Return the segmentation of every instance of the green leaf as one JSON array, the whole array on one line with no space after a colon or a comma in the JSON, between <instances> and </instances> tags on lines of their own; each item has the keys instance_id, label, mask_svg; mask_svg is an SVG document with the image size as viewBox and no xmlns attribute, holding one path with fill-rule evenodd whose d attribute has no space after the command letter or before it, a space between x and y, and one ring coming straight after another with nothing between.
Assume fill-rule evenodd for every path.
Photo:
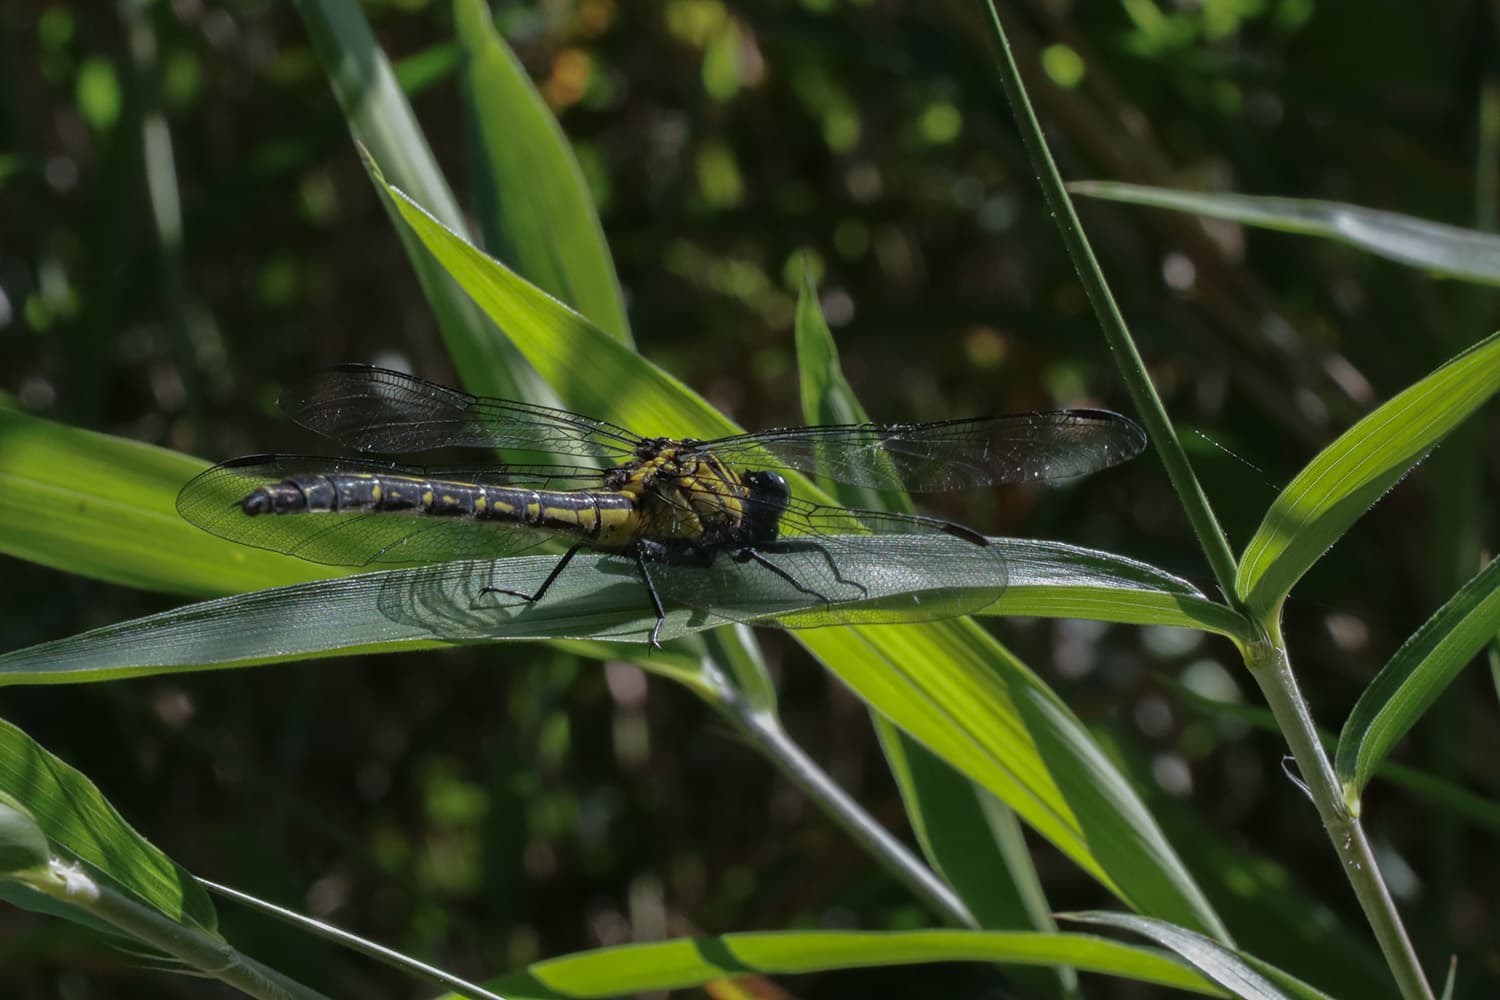
<instances>
[{"instance_id":1,"label":"green leaf","mask_svg":"<svg viewBox=\"0 0 1500 1000\"><path fill-rule=\"evenodd\" d=\"M315 656L506 639L598 639L637 643L646 642L657 620L632 563L616 554L579 553L542 600L529 605L482 593L486 586L532 593L556 564L557 556L526 556L494 560L457 561L322 580L209 601L0 655L0 683L85 682L184 670L238 667ZM817 599L793 590L753 564L721 566L719 572L739 574L733 588L741 601L722 604L715 614L670 607L660 634L663 640L771 614L795 624L810 609L818 618L828 613ZM926 606L941 607L950 592L941 572L925 579L914 572L882 574L880 570L913 544L905 535L862 538L861 545L840 568L867 582L869 601L846 607L851 620L859 620L863 604L879 607L917 595ZM1025 585L1002 592L994 610L1035 609ZM1012 546L1035 553L1048 543L996 539L992 544L1002 552ZM1065 546L1058 555L1068 560L1101 555Z\"/></svg>"},{"instance_id":2,"label":"green leaf","mask_svg":"<svg viewBox=\"0 0 1500 1000\"><path fill-rule=\"evenodd\" d=\"M1010 836L1011 828L1020 833L1012 812L882 717L874 715L876 730L914 832L932 866L958 893L981 927L992 929L1033 929L1055 932L1046 899L1022 836Z\"/></svg>"},{"instance_id":3,"label":"green leaf","mask_svg":"<svg viewBox=\"0 0 1500 1000\"><path fill-rule=\"evenodd\" d=\"M843 374L836 346L819 305L815 288L810 277L806 277L799 293L794 325L803 417L806 423L813 425L860 423L868 422L869 418ZM831 492L839 502L849 507L890 510L910 513L915 509L905 494L882 493L873 489L833 483Z\"/></svg>"},{"instance_id":4,"label":"green leaf","mask_svg":"<svg viewBox=\"0 0 1500 1000\"><path fill-rule=\"evenodd\" d=\"M1109 754L1142 790L1149 806L1230 929L1237 949L1310 981L1333 995L1386 1000L1396 993L1367 929L1349 926L1338 912L1303 888L1294 874L1267 854L1247 848L1242 838L1215 825L1192 800L1163 791L1156 777L1157 755L1146 743L1100 724L1092 729ZM1273 718L1268 731L1277 734Z\"/></svg>"},{"instance_id":5,"label":"green leaf","mask_svg":"<svg viewBox=\"0 0 1500 1000\"><path fill-rule=\"evenodd\" d=\"M178 593L215 594L325 576L337 571L223 541L185 523L175 510L175 497L180 487L205 466L200 460L144 444L65 426L0 407L0 551L58 569L114 583Z\"/></svg>"},{"instance_id":6,"label":"green leaf","mask_svg":"<svg viewBox=\"0 0 1500 1000\"><path fill-rule=\"evenodd\" d=\"M462 70L480 224L487 246L535 285L578 310L602 330L622 341L629 341L629 327L617 277L585 179L560 126L492 22L488 6L483 0L454 0L455 29L465 57Z\"/></svg>"},{"instance_id":7,"label":"green leaf","mask_svg":"<svg viewBox=\"0 0 1500 1000\"><path fill-rule=\"evenodd\" d=\"M1421 717L1467 664L1500 634L1500 558L1494 559L1474 577L1400 647L1360 697L1340 734L1335 767L1349 801L1356 801L1373 773L1391 749Z\"/></svg>"},{"instance_id":8,"label":"green leaf","mask_svg":"<svg viewBox=\"0 0 1500 1000\"><path fill-rule=\"evenodd\" d=\"M1475 794L1451 780L1435 776L1424 771L1382 759L1376 764L1374 773L1390 783L1407 791L1436 810L1441 810L1500 835L1500 804L1482 795ZM1245 704L1227 702L1205 697L1181 685L1172 684L1173 690L1190 705L1205 713L1236 719L1269 734L1278 734L1279 728L1272 713L1267 709ZM1324 746L1333 746L1334 739L1331 733L1319 731L1319 737Z\"/></svg>"},{"instance_id":9,"label":"green leaf","mask_svg":"<svg viewBox=\"0 0 1500 1000\"><path fill-rule=\"evenodd\" d=\"M1290 588L1365 511L1408 472L1439 440L1500 388L1500 333L1467 350L1365 417L1312 460L1278 496L1245 551L1236 580L1236 592L1264 622L1273 620Z\"/></svg>"},{"instance_id":10,"label":"green leaf","mask_svg":"<svg viewBox=\"0 0 1500 1000\"><path fill-rule=\"evenodd\" d=\"M1236 222L1272 230L1327 238L1359 248L1390 260L1446 276L1489 284L1500 283L1500 236L1340 202L1183 191L1124 183L1085 181L1067 185L1073 194L1118 202L1139 204Z\"/></svg>"},{"instance_id":11,"label":"green leaf","mask_svg":"<svg viewBox=\"0 0 1500 1000\"><path fill-rule=\"evenodd\" d=\"M103 876L166 917L211 933L216 926L216 914L206 894L187 873L131 828L88 778L42 748L12 724L0 719L0 790L25 806L49 844L71 858L85 863L94 874ZM27 897L8 894L14 900L28 906ZM55 907L36 907L57 913Z\"/></svg>"},{"instance_id":12,"label":"green leaf","mask_svg":"<svg viewBox=\"0 0 1500 1000\"><path fill-rule=\"evenodd\" d=\"M601 997L694 987L734 976L808 973L825 970L955 961L976 961L1048 966L1059 963L1140 982L1223 996L1199 976L1156 951L1086 935L925 930L899 933L843 932L742 933L603 948L535 963L524 973L485 984L513 1000Z\"/></svg>"},{"instance_id":13,"label":"green leaf","mask_svg":"<svg viewBox=\"0 0 1500 1000\"><path fill-rule=\"evenodd\" d=\"M1153 822L1065 708L1022 718L1019 701L1054 700L1029 671L1005 654L994 640L968 623L959 621L901 628L808 630L797 638L876 709L1015 809L1019 815L1108 887L1144 910L1223 933L1219 922ZM394 188L389 190L402 217L573 409L668 435L709 438L736 432L735 427L685 387L467 243ZM1189 598L1172 594L1163 608L1127 599L1121 613L1172 616L1179 625L1191 621ZM798 495L818 502L824 496L800 478L790 480ZM1054 783L1048 767L1067 769L1067 779ZM1109 875L1100 864L1095 849L1109 857ZM1093 787L1074 789L1066 783L1075 778Z\"/></svg>"},{"instance_id":14,"label":"green leaf","mask_svg":"<svg viewBox=\"0 0 1500 1000\"><path fill-rule=\"evenodd\" d=\"M463 228L463 214L441 171L389 62L377 41L357 0L303 0L296 5L356 143L379 158L391 177L418 196L451 227ZM498 335L486 318L404 226L395 227L433 312L448 351L472 392L545 402L550 399L549 391L506 338ZM382 183L375 184L387 208L395 215Z\"/></svg>"},{"instance_id":15,"label":"green leaf","mask_svg":"<svg viewBox=\"0 0 1500 1000\"><path fill-rule=\"evenodd\" d=\"M0 878L13 873L46 865L51 857L48 841L39 824L21 802L8 792L0 791Z\"/></svg>"},{"instance_id":16,"label":"green leaf","mask_svg":"<svg viewBox=\"0 0 1500 1000\"><path fill-rule=\"evenodd\" d=\"M344 577L242 594L182 607L0 655L0 686L17 683L80 683L168 673L233 668L317 657L418 649L499 639L583 638L645 640L656 620L629 563L606 555L579 555L542 602L507 607L480 589L487 585L533 590L556 563L556 556L537 556L491 561L453 562ZM690 684L703 684L691 659L658 651L643 664ZM695 621L696 613L679 609L669 614L663 637L723 624L725 620ZM579 645L579 652L601 653L606 647Z\"/></svg>"},{"instance_id":17,"label":"green leaf","mask_svg":"<svg viewBox=\"0 0 1500 1000\"><path fill-rule=\"evenodd\" d=\"M1066 919L1084 923L1121 928L1147 937L1178 955L1210 981L1216 984L1233 996L1247 1000L1289 1000L1294 997L1309 1000L1328 1000L1327 995L1287 974L1271 968L1199 934L1160 920L1128 914L1110 913L1075 913L1062 915Z\"/></svg>"}]
</instances>

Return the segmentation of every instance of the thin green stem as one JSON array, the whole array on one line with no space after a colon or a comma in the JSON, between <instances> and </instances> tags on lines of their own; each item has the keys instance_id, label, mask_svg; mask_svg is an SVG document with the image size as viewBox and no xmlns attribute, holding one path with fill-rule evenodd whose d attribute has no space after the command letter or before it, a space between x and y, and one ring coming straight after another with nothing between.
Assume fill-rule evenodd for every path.
<instances>
[{"instance_id":1,"label":"thin green stem","mask_svg":"<svg viewBox=\"0 0 1500 1000\"><path fill-rule=\"evenodd\" d=\"M229 887L199 878L199 882L213 891L288 924L306 929L312 933L369 957L401 972L429 982L440 988L472 999L489 1000L506 1000L503 996L433 966L324 922L316 920Z\"/></svg>"},{"instance_id":2,"label":"thin green stem","mask_svg":"<svg viewBox=\"0 0 1500 1000\"><path fill-rule=\"evenodd\" d=\"M1001 80L1047 202L1106 339L1119 365L1128 391L1214 573L1219 588L1233 607L1243 610L1234 590L1236 563L1223 532L1150 379L1078 219L1028 98L993 0L986 1L1000 45Z\"/></svg>"},{"instance_id":3,"label":"thin green stem","mask_svg":"<svg viewBox=\"0 0 1500 1000\"><path fill-rule=\"evenodd\" d=\"M1234 589L1236 566L1233 554L1161 403L1082 229L1027 97L993 0L986 1L1001 49L1001 79L1049 206L1144 425L1157 450L1224 595L1240 612L1245 610ZM1430 1000L1432 994L1378 868L1360 822L1348 809L1292 672L1284 646L1272 623L1270 634L1245 649L1246 659L1297 761L1328 834L1403 995L1411 1000Z\"/></svg>"},{"instance_id":4,"label":"thin green stem","mask_svg":"<svg viewBox=\"0 0 1500 1000\"><path fill-rule=\"evenodd\" d=\"M1263 641L1246 649L1246 660L1294 756L1307 789L1403 997L1409 1000L1432 1000L1433 995L1380 872L1359 818L1350 811L1293 673L1280 635L1268 635Z\"/></svg>"}]
</instances>

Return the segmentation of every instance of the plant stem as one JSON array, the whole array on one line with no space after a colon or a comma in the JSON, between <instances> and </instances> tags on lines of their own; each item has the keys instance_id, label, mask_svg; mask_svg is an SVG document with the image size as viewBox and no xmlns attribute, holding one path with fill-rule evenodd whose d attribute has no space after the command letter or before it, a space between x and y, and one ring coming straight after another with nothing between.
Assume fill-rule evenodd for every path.
<instances>
[{"instance_id":1,"label":"plant stem","mask_svg":"<svg viewBox=\"0 0 1500 1000\"><path fill-rule=\"evenodd\" d=\"M1082 229L1028 99L993 0L985 0L1000 44L1001 80L1018 123L1020 133L1062 237L1143 422L1226 599L1243 613L1244 605L1235 592L1236 562L1222 531L1161 403ZM1359 819L1350 813L1296 682L1281 637L1277 634L1243 648L1246 659L1296 759L1321 818L1403 996L1411 1000L1431 1000L1432 994L1376 863Z\"/></svg>"},{"instance_id":2,"label":"plant stem","mask_svg":"<svg viewBox=\"0 0 1500 1000\"><path fill-rule=\"evenodd\" d=\"M1278 634L1245 648L1245 658L1297 762L1302 777L1340 861L1403 997L1409 1000L1432 1000L1433 995L1377 864L1359 818L1350 812L1291 668L1289 658Z\"/></svg>"},{"instance_id":3,"label":"plant stem","mask_svg":"<svg viewBox=\"0 0 1500 1000\"><path fill-rule=\"evenodd\" d=\"M1223 532L1150 379L1082 228L1031 106L993 0L986 1L1000 45L1000 78L1018 125L1022 139L1064 243L1121 372L1137 413L1158 453L1225 598L1238 609L1244 610L1235 593L1236 563Z\"/></svg>"}]
</instances>

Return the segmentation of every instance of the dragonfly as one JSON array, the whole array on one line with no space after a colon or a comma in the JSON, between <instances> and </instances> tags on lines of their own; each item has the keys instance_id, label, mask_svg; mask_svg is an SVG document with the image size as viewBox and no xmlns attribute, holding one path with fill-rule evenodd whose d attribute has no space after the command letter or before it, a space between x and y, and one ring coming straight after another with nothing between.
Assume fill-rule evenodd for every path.
<instances>
[{"instance_id":1,"label":"dragonfly","mask_svg":"<svg viewBox=\"0 0 1500 1000\"><path fill-rule=\"evenodd\" d=\"M788 626L921 621L976 612L997 600L1006 580L1006 559L984 534L945 519L816 503L793 495L784 472L800 472L846 485L886 491L932 492L1083 476L1126 461L1145 449L1146 436L1131 419L1106 410L1072 409L930 422L786 427L707 440L643 436L612 423L554 407L475 395L409 374L348 363L314 373L281 396L280 407L292 421L336 442L358 456L254 455L223 462L196 476L181 489L176 508L187 521L221 538L323 564L370 567L497 559L562 541L568 545L535 589L481 588L496 601L521 606L539 603L580 551L624 559L644 589L655 619L648 641L657 646L671 605L742 620L775 619ZM489 461L446 469L400 464L390 457L454 448L486 450ZM495 453L550 457L550 462L494 462Z\"/></svg>"}]
</instances>

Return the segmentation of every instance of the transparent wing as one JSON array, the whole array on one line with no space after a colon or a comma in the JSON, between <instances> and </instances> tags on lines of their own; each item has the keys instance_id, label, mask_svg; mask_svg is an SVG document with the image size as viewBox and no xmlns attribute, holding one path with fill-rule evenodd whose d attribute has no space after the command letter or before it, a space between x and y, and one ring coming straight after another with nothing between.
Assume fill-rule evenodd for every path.
<instances>
[{"instance_id":1,"label":"transparent wing","mask_svg":"<svg viewBox=\"0 0 1500 1000\"><path fill-rule=\"evenodd\" d=\"M630 456L640 438L624 428L564 410L502 399L482 397L403 373L360 365L341 365L319 371L289 387L279 402L284 412L298 424L356 450L391 454L420 452L449 446L505 449L616 460Z\"/></svg>"},{"instance_id":2,"label":"transparent wing","mask_svg":"<svg viewBox=\"0 0 1500 1000\"><path fill-rule=\"evenodd\" d=\"M177 496L177 511L190 523L227 540L328 565L414 564L491 557L519 552L556 537L552 533L518 524L399 511L308 512L251 516L242 510L241 501L259 487L296 477L343 474L383 474L465 482L482 485L564 488L568 485L598 484L598 474L554 466L514 467L486 470L434 470L366 461L299 456L260 455L237 459L212 467L188 482Z\"/></svg>"},{"instance_id":3,"label":"transparent wing","mask_svg":"<svg viewBox=\"0 0 1500 1000\"><path fill-rule=\"evenodd\" d=\"M834 624L912 622L954 617L975 612L997 601L1007 581L1006 563L999 550L968 529L936 519L823 506L792 499L777 540L753 547L753 554L730 549L708 554L683 553L666 547L645 549L648 572L664 601L737 620L775 618L786 627L814 627Z\"/></svg>"},{"instance_id":4,"label":"transparent wing","mask_svg":"<svg viewBox=\"0 0 1500 1000\"><path fill-rule=\"evenodd\" d=\"M840 425L778 429L725 438L703 445L733 467L785 466L841 483L874 488L935 492L998 484L1070 478L1092 473L1136 457L1147 445L1143 430L1127 417L1104 410L1063 410L929 423Z\"/></svg>"}]
</instances>

